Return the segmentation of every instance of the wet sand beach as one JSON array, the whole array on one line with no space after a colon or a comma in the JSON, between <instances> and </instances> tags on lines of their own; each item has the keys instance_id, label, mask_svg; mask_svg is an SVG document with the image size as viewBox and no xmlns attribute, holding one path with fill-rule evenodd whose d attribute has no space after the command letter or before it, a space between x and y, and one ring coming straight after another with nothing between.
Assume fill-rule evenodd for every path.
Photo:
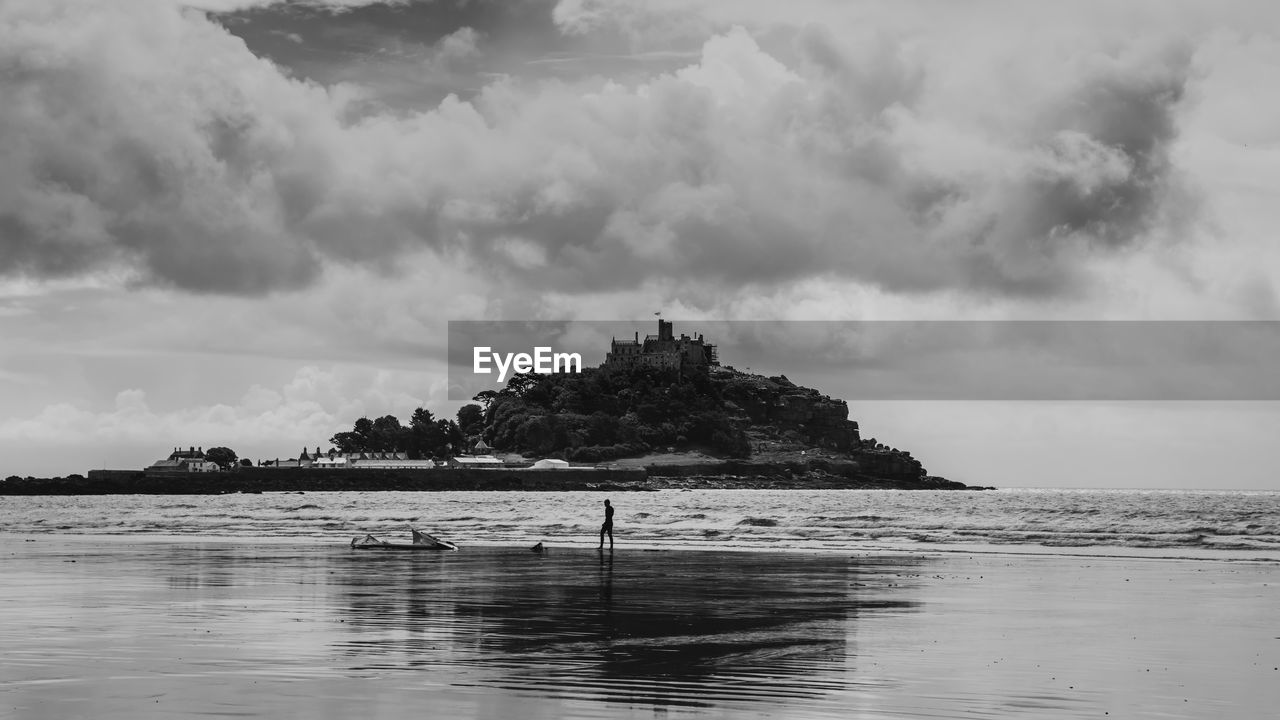
<instances>
[{"instance_id":1,"label":"wet sand beach","mask_svg":"<svg viewBox=\"0 0 1280 720\"><path fill-rule=\"evenodd\" d=\"M522 547L464 547L459 553L355 551L343 541L281 544L7 535L0 558L0 717L29 719L174 717L178 716L352 718L456 717L483 718L746 717L775 718L1074 717L1255 718L1271 716L1280 702L1280 566L1270 563L1014 555L789 553L557 548L539 556Z\"/></svg>"}]
</instances>

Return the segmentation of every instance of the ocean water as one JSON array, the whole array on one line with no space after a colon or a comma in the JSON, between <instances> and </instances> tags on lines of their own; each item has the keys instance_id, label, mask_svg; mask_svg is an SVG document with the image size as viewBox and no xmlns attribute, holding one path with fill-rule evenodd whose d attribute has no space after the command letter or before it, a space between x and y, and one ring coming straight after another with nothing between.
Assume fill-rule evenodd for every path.
<instances>
[{"instance_id":1,"label":"ocean water","mask_svg":"<svg viewBox=\"0 0 1280 720\"><path fill-rule=\"evenodd\" d=\"M983 551L1089 555L1096 554L1264 560L1280 559L1280 491L1102 490L1023 489L978 492L829 490L813 491L720 490L613 493L589 492L340 492L239 494L210 496L70 496L0 497L0 532L22 534L116 535L223 539L349 541L368 532L391 540L408 540L408 524L463 546L545 543L549 546L594 546L602 517L602 500L609 497L616 508L615 540L629 546L738 550L889 551Z\"/></svg>"}]
</instances>

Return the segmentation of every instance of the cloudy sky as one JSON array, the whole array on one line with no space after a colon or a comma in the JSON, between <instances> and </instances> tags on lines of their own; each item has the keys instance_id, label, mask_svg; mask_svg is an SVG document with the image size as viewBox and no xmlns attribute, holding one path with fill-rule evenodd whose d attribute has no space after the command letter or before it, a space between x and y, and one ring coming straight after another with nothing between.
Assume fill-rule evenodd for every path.
<instances>
[{"instance_id":1,"label":"cloudy sky","mask_svg":"<svg viewBox=\"0 0 1280 720\"><path fill-rule=\"evenodd\" d=\"M46 475L146 465L176 445L229 445L245 457L288 457L321 443L362 415L408 414L420 404L450 415L445 368L448 319L632 320L644 332L656 310L675 320L1279 320L1280 98L1280 10L1271 2L1097 2L766 0L5 0L0 14L0 474ZM850 402L866 433L915 453L933 471L971 484L1275 488L1280 409L1275 402L1162 402ZM790 376L841 397L844 372Z\"/></svg>"}]
</instances>

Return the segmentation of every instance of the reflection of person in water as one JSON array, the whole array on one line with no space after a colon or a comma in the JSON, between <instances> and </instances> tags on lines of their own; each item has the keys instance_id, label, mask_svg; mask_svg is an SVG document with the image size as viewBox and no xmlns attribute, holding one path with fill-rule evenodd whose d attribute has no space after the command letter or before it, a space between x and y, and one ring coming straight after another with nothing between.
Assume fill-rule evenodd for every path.
<instances>
[{"instance_id":1,"label":"reflection of person in water","mask_svg":"<svg viewBox=\"0 0 1280 720\"><path fill-rule=\"evenodd\" d=\"M607 611L612 604L613 557L612 550L609 554L599 553L600 573L599 583L600 585L600 595L601 603Z\"/></svg>"},{"instance_id":2,"label":"reflection of person in water","mask_svg":"<svg viewBox=\"0 0 1280 720\"><path fill-rule=\"evenodd\" d=\"M611 550L614 544L613 535L613 523L614 509L611 505L609 500L604 500L605 510L605 519L600 531L600 542L599 547L603 548L605 534L608 533Z\"/></svg>"}]
</instances>

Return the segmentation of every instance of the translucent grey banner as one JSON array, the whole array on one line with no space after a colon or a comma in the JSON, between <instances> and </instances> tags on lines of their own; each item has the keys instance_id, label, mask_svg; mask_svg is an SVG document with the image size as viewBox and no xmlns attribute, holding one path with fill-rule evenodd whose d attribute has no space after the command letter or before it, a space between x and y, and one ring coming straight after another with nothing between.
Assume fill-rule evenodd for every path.
<instances>
[{"instance_id":1,"label":"translucent grey banner","mask_svg":"<svg viewBox=\"0 0 1280 720\"><path fill-rule=\"evenodd\" d=\"M449 399L468 400L481 391L501 389L517 367L549 367L556 356L579 355L583 369L603 364L615 340L620 354L655 352L672 345L653 342L665 331L677 345L681 337L713 346L718 366L768 376L784 374L799 384L814 386L848 400L1225 401L1280 400L1280 322L1268 321L680 321L661 331L657 319L642 321L449 321ZM507 373L499 383L501 361L507 361Z\"/></svg>"}]
</instances>

